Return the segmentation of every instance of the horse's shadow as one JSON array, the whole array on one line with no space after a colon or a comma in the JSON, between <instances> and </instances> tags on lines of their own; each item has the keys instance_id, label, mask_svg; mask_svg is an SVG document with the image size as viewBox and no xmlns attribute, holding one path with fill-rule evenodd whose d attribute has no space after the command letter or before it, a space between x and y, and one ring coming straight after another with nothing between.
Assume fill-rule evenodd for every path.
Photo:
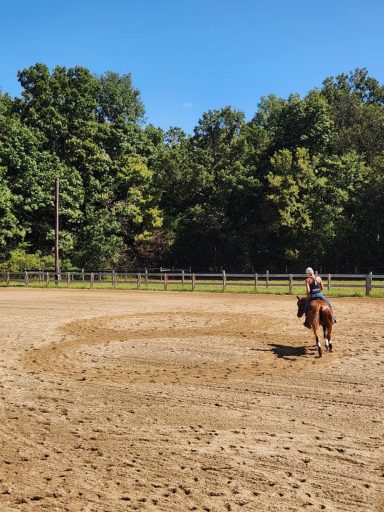
<instances>
[{"instance_id":1,"label":"horse's shadow","mask_svg":"<svg viewBox=\"0 0 384 512\"><path fill-rule=\"evenodd\" d=\"M308 354L308 350L305 346L297 347L290 346L278 344L269 344L270 347L272 347L271 350L278 358L294 357L298 357L305 356Z\"/></svg>"}]
</instances>

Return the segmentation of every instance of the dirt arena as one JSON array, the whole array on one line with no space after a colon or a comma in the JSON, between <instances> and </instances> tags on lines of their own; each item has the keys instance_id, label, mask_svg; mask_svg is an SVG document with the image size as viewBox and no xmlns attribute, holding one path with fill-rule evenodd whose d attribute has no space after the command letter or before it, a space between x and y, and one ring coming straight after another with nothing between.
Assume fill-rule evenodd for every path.
<instances>
[{"instance_id":1,"label":"dirt arena","mask_svg":"<svg viewBox=\"0 0 384 512\"><path fill-rule=\"evenodd\" d=\"M339 322L334 328L334 352L318 358L312 334L296 316L295 297L279 296L103 290L0 289L0 511L28 511L112 512L129 511L293 511L384 511L384 299L334 299Z\"/></svg>"}]
</instances>

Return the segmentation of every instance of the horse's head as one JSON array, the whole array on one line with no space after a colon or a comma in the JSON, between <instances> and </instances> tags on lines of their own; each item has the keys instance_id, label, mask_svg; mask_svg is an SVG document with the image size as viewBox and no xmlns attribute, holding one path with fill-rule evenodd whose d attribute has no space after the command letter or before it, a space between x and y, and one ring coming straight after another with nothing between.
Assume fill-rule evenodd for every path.
<instances>
[{"instance_id":1,"label":"horse's head","mask_svg":"<svg viewBox=\"0 0 384 512\"><path fill-rule=\"evenodd\" d=\"M301 297L297 296L297 302L298 310L297 315L299 318L303 316L305 309L306 297Z\"/></svg>"}]
</instances>

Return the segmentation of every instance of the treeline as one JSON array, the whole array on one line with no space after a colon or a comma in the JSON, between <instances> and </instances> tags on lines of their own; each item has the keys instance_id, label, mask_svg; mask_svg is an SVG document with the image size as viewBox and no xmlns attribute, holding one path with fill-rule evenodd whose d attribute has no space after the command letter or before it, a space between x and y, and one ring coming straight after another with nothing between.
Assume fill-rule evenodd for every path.
<instances>
[{"instance_id":1,"label":"treeline","mask_svg":"<svg viewBox=\"0 0 384 512\"><path fill-rule=\"evenodd\" d=\"M325 79L321 88L310 91L304 98L293 94L287 100L272 96L261 98L252 119L246 122L244 113L228 107L203 113L191 135L175 127L166 132L145 122L145 108L130 76L109 72L97 77L84 67L56 67L52 72L42 63L17 73L22 89L21 97L14 98L0 92L0 268L30 267L52 267L54 243L54 185L56 176L61 182L60 247L63 267L92 269L173 266L178 268L219 269L249 271L256 269L300 270L307 265L335 270L384 267L384 251L384 87L364 70Z\"/></svg>"}]
</instances>

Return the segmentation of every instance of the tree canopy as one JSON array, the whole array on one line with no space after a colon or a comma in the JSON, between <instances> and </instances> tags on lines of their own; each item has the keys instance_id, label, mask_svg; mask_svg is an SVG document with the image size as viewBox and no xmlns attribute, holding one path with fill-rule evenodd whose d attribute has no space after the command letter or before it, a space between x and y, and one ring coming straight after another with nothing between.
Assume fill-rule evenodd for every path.
<instances>
[{"instance_id":1,"label":"tree canopy","mask_svg":"<svg viewBox=\"0 0 384 512\"><path fill-rule=\"evenodd\" d=\"M308 265L331 270L383 269L384 251L384 87L364 69L325 78L321 88L312 90L303 98L294 93L285 99L271 95L255 101L255 115L247 122L244 113L229 106L203 113L191 135L176 126L166 131L145 122L145 109L131 76L108 71L99 76L80 66L69 68L58 66L51 71L41 62L19 72L18 77L22 90L20 98L0 93L0 268L10 268L15 264L51 265L54 248L54 183L57 176L61 181L60 250L65 267L94 269L173 266L178 268L252 270L271 269L296 271Z\"/></svg>"}]
</instances>

